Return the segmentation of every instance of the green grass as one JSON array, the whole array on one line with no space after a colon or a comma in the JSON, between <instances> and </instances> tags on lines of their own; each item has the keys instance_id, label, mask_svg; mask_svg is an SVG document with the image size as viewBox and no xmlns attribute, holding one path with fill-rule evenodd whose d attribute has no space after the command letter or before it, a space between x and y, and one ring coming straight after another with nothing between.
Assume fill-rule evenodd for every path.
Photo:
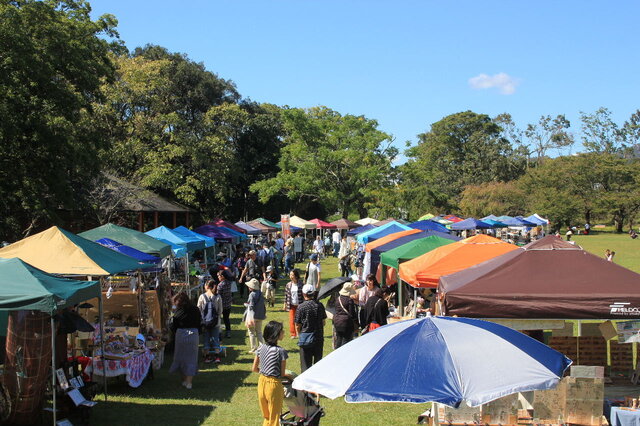
<instances>
[{"instance_id":1,"label":"green grass","mask_svg":"<svg viewBox=\"0 0 640 426\"><path fill-rule=\"evenodd\" d=\"M155 373L155 378L144 382L138 389L129 388L124 380L109 380L109 400L105 403L102 397L98 397L99 404L92 409L91 425L135 424L139 426L148 425L218 425L237 424L258 425L263 421L257 402L257 387L258 374L250 372L253 358L249 352L245 326L240 323L243 311L242 300L232 308L232 339L224 339L223 344L228 347L228 356L219 367L200 363L201 370L194 380L193 389L189 391L181 387L179 377L167 373L171 357L166 357L164 367ZM415 424L417 417L429 406L408 404L347 404L343 399L331 400L322 397L321 404L327 412L321 424L343 425L347 424L370 425L390 424L399 425ZM289 356L287 369L300 373L299 351L295 340L288 337L288 312L282 312L284 280L279 285L276 307L268 309L267 319L284 322L286 331L282 346L288 350ZM332 257L322 262L324 281L339 275L337 263ZM325 330L325 356L331 351L331 325L328 321ZM359 363L355 355L353 363Z\"/></svg>"},{"instance_id":2,"label":"green grass","mask_svg":"<svg viewBox=\"0 0 640 426\"><path fill-rule=\"evenodd\" d=\"M233 336L222 343L228 347L228 356L219 367L201 364L201 372L195 377L193 390L188 391L180 387L180 378L166 373L170 362L170 355L165 361L163 368L155 373L155 379L146 381L137 389L130 389L124 381L110 381L108 402L101 401L93 410L91 425L135 424L139 426L148 425L218 425L235 424L260 425L262 420L257 401L257 374L251 372L252 357L248 352L244 326L240 324L243 307L240 303L233 306L232 317ZM361 425L406 425L415 424L417 416L426 409L428 405L398 404L346 404L342 398L333 401L322 397L321 403L327 414L321 424L334 425L356 424ZM574 236L575 240L587 250L601 257L607 248L616 251L616 262L640 273L639 240L632 240L625 234L602 233L589 236ZM295 342L286 335L282 345L289 351L288 369L300 372L299 355ZM283 322L288 330L288 318L286 312L281 311L283 282L281 280L276 308L268 308L268 320L277 320ZM323 262L323 272L324 280L338 275L337 263L331 258ZM331 351L331 325L325 327L325 355ZM356 353L352 362L359 363Z\"/></svg>"}]
</instances>

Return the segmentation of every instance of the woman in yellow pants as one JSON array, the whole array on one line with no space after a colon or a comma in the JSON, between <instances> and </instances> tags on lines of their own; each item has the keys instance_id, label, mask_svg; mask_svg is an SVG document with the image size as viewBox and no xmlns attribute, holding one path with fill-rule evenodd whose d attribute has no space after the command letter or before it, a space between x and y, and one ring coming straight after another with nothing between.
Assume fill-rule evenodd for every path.
<instances>
[{"instance_id":1,"label":"woman in yellow pants","mask_svg":"<svg viewBox=\"0 0 640 426\"><path fill-rule=\"evenodd\" d=\"M258 384L258 397L260 406L263 416L263 426L278 426L282 409L284 394L283 386L281 382L281 378L290 376L285 375L286 367L286 360L288 357L287 351L281 347L277 345L278 341L282 340L284 336L284 329L282 323L275 321L270 321L264 328L263 336L266 342L260 345L257 351L254 359L252 371L260 373Z\"/></svg>"}]
</instances>

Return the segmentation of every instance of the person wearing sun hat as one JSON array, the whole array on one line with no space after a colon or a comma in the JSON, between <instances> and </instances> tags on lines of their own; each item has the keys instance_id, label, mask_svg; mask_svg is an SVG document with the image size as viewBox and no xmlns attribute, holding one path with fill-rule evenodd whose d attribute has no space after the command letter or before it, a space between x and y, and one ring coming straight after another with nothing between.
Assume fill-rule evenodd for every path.
<instances>
[{"instance_id":1,"label":"person wearing sun hat","mask_svg":"<svg viewBox=\"0 0 640 426\"><path fill-rule=\"evenodd\" d=\"M352 282L345 282L343 285L335 304L335 312L333 316L334 336L334 349L338 348L352 340L354 335L355 325L358 319L357 309L354 300L357 293Z\"/></svg>"},{"instance_id":2,"label":"person wearing sun hat","mask_svg":"<svg viewBox=\"0 0 640 426\"><path fill-rule=\"evenodd\" d=\"M249 333L250 351L254 352L258 349L259 343L265 343L262 334L262 323L266 318L266 309L265 302L260 283L256 278L252 278L245 283L249 289L250 293L246 304L245 321Z\"/></svg>"}]
</instances>

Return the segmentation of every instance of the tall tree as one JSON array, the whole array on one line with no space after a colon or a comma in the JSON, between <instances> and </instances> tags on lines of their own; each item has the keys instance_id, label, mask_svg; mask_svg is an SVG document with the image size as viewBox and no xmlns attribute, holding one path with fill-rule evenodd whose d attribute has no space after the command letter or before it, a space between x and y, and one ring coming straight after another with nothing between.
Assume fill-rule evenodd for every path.
<instances>
[{"instance_id":1,"label":"tall tree","mask_svg":"<svg viewBox=\"0 0 640 426\"><path fill-rule=\"evenodd\" d=\"M366 214L365 203L371 200L372 192L391 184L390 180L393 160L398 151L391 145L392 141L391 137L377 129L378 123L362 116L344 115L325 107L317 107L306 110L298 109L283 109L283 118L285 133L279 164L279 171L275 177L257 182L250 187L258 194L262 202L267 202L279 193L299 204L310 201L319 202L329 211L338 211L342 217L347 217L350 211L356 210L362 215Z\"/></svg>"},{"instance_id":2,"label":"tall tree","mask_svg":"<svg viewBox=\"0 0 640 426\"><path fill-rule=\"evenodd\" d=\"M626 136L625 131L612 120L611 113L607 108L601 107L593 113L588 114L584 112L579 113L582 124L582 139L584 147L590 152L611 154L620 153L626 148Z\"/></svg>"},{"instance_id":3,"label":"tall tree","mask_svg":"<svg viewBox=\"0 0 640 426\"><path fill-rule=\"evenodd\" d=\"M457 204L459 195L465 186L493 182L510 180L518 176L523 172L523 168L512 168L513 149L508 140L501 136L502 128L487 115L467 111L450 115L431 125L429 132L418 135L420 140L417 146L410 148L407 152L409 160L404 168L406 175L403 184L408 186L419 192L433 194L432 206L443 211L449 206Z\"/></svg>"},{"instance_id":4,"label":"tall tree","mask_svg":"<svg viewBox=\"0 0 640 426\"><path fill-rule=\"evenodd\" d=\"M548 151L554 149L560 149L570 147L574 144L574 137L568 130L570 127L570 121L563 115L557 115L554 119L549 115L542 115L537 123L533 124L528 124L524 134L528 140L532 150L536 155L536 161L539 165L543 161Z\"/></svg>"},{"instance_id":5,"label":"tall tree","mask_svg":"<svg viewBox=\"0 0 640 426\"><path fill-rule=\"evenodd\" d=\"M460 206L460 210L463 215L479 218L492 214L496 214L500 215L504 214L512 216L521 215L526 212L526 193L516 184L516 180L509 182L492 182L479 185L470 185L465 188L461 195Z\"/></svg>"},{"instance_id":6,"label":"tall tree","mask_svg":"<svg viewBox=\"0 0 640 426\"><path fill-rule=\"evenodd\" d=\"M11 240L27 227L27 232L43 218L53 219L58 208L71 207L77 205L79 191L98 171L97 151L105 141L105 137L93 124L94 113L91 103L102 98L100 88L103 81L112 79L114 69L108 53L120 47L115 30L116 22L112 16L106 15L94 21L90 17L90 5L82 1L48 1L23 0L0 2L0 122L0 234Z\"/></svg>"}]
</instances>

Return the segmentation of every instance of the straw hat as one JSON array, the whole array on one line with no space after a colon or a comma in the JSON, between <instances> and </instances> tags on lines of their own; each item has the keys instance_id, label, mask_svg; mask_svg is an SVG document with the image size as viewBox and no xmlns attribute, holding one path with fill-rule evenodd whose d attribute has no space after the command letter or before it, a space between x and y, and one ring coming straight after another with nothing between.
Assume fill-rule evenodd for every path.
<instances>
[{"instance_id":1,"label":"straw hat","mask_svg":"<svg viewBox=\"0 0 640 426\"><path fill-rule=\"evenodd\" d=\"M353 283L351 282L345 282L342 287L342 288L339 292L340 295L345 296L350 296L356 294Z\"/></svg>"},{"instance_id":2,"label":"straw hat","mask_svg":"<svg viewBox=\"0 0 640 426\"><path fill-rule=\"evenodd\" d=\"M260 290L260 284L258 280L254 278L251 279L245 283L251 290Z\"/></svg>"}]
</instances>

